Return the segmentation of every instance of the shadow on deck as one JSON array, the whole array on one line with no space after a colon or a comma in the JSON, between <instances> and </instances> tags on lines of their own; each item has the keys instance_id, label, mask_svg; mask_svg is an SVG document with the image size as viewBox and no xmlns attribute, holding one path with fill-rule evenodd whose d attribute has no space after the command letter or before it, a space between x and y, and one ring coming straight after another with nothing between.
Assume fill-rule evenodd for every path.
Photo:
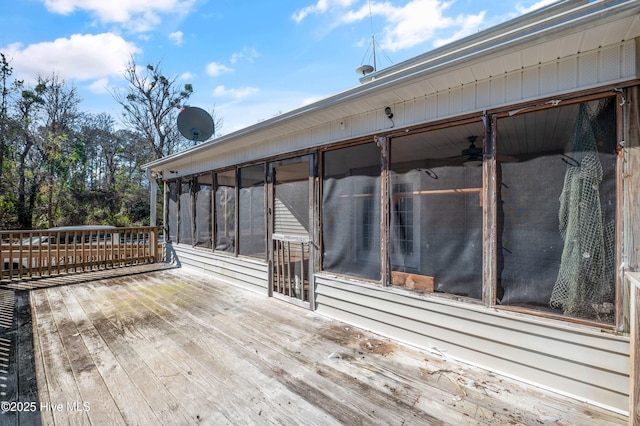
<instances>
[{"instance_id":1,"label":"shadow on deck","mask_svg":"<svg viewBox=\"0 0 640 426\"><path fill-rule=\"evenodd\" d=\"M40 425L39 405L34 358L31 310L29 300L29 292L22 290L16 290L0 289L0 423L4 425Z\"/></svg>"},{"instance_id":2,"label":"shadow on deck","mask_svg":"<svg viewBox=\"0 0 640 426\"><path fill-rule=\"evenodd\" d=\"M6 393L1 399L37 403L37 413L2 413L0 424L181 424L318 424L327 425L358 424L417 424L421 425L500 424L626 424L627 417L448 359L445 354L427 353L295 306L163 264L149 265L32 281L0 290L3 307L0 328L10 323L14 333L0 339L0 358L5 359L5 344L25 353L31 349L30 367L21 362L21 354L8 355L10 373L12 363L17 364L16 387L30 389L32 393Z\"/></svg>"}]
</instances>

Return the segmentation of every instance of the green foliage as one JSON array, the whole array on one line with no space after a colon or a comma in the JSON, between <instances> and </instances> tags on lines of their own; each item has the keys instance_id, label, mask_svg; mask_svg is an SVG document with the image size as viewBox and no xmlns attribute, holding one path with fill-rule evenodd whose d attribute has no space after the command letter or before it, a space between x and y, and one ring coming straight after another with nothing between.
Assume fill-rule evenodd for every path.
<instances>
[{"instance_id":1,"label":"green foliage","mask_svg":"<svg viewBox=\"0 0 640 426\"><path fill-rule=\"evenodd\" d=\"M18 80L9 85L1 77L11 75L5 57L0 57L0 82L3 88L0 118L0 229L35 229L66 225L99 224L139 224L148 221L136 208L125 206L138 204L144 206L141 195L145 191L140 187L143 180L133 178L135 173L121 173L121 168L141 174L141 161L149 157L139 153L133 158L127 158L138 136L132 133L122 133L114 129L114 120L105 114L94 116L80 112L78 108L79 101L73 88L54 76L39 80L33 87Z\"/></svg>"},{"instance_id":2,"label":"green foliage","mask_svg":"<svg viewBox=\"0 0 640 426\"><path fill-rule=\"evenodd\" d=\"M16 201L12 194L0 194L0 223L7 224L10 228L12 224L15 226L16 211L15 207Z\"/></svg>"},{"instance_id":3,"label":"green foliage","mask_svg":"<svg viewBox=\"0 0 640 426\"><path fill-rule=\"evenodd\" d=\"M90 114L82 112L79 107L80 101L74 88L54 74L45 78L38 77L34 84L11 78L13 69L4 54L0 53L0 229L38 229L56 226L94 224L125 225L149 225L149 185L141 166L159 157L176 152L191 144L178 134L175 122L180 106L184 105L193 92L192 84L176 85L176 79L165 76L159 64L139 68L132 59L124 75L129 84L128 91L113 95L122 107L123 122L128 129L116 129L114 118L107 114ZM157 200L163 200L161 191Z\"/></svg>"}]
</instances>

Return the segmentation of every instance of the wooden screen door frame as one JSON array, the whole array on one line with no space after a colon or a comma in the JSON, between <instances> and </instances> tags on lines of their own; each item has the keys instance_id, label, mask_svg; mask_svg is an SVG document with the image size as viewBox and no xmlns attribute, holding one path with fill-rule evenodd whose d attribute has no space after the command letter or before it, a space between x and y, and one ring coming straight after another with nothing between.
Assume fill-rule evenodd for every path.
<instances>
[{"instance_id":1,"label":"wooden screen door frame","mask_svg":"<svg viewBox=\"0 0 640 426\"><path fill-rule=\"evenodd\" d=\"M315 206L317 205L316 184L317 168L316 155L310 154L268 163L267 188L268 192L267 201L268 224L267 228L268 250L269 280L268 291L269 297L275 297L315 311L315 291L314 275L317 251L315 250L318 232L318 221ZM278 168L284 168L293 169L296 165L300 165L300 172L305 174L308 185L308 229L306 234L287 235L276 231L276 210L275 206L278 177ZM302 276L302 290L299 294L292 290L289 282L282 284L283 275L286 280L296 279L292 275L292 264L290 256L288 261L282 257L289 254L295 257L300 251L303 257L296 269ZM302 178L294 181L301 181L306 178ZM306 173L301 171L306 169Z\"/></svg>"}]
</instances>

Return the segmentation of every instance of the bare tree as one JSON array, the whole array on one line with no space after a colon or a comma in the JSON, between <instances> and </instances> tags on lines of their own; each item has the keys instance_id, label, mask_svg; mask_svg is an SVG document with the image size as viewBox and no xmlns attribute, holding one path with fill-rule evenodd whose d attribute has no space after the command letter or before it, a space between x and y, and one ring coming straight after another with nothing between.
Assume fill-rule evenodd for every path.
<instances>
[{"instance_id":1,"label":"bare tree","mask_svg":"<svg viewBox=\"0 0 640 426\"><path fill-rule=\"evenodd\" d=\"M13 71L8 61L3 53L0 53L0 88L1 92L0 99L0 227L4 227L13 222L14 218L15 199L8 186L4 171L5 167L5 161L8 155L8 147L10 147L13 140L13 130L15 130L15 123L9 115L9 109L10 97L17 88L16 85L11 85L9 79Z\"/></svg>"},{"instance_id":2,"label":"bare tree","mask_svg":"<svg viewBox=\"0 0 640 426\"><path fill-rule=\"evenodd\" d=\"M71 165L77 158L76 152L78 147L75 140L75 128L80 114L78 108L80 101L75 88L54 74L47 79L39 78L39 84L44 85L45 89L43 93L43 125L40 129L41 137L41 143L39 147L43 166L45 188L47 197L46 210L46 221L49 227L54 226L60 204L67 196Z\"/></svg>"},{"instance_id":3,"label":"bare tree","mask_svg":"<svg viewBox=\"0 0 640 426\"><path fill-rule=\"evenodd\" d=\"M32 88L25 88L22 81L14 82L15 90L20 92L21 96L16 102L16 108L17 112L14 144L17 181L17 187L13 191L16 195L16 205L17 225L22 229L33 229L33 213L39 186L39 168L33 167L35 146L37 141L36 121L44 103L43 94L46 89L45 85L39 84Z\"/></svg>"},{"instance_id":4,"label":"bare tree","mask_svg":"<svg viewBox=\"0 0 640 426\"><path fill-rule=\"evenodd\" d=\"M221 130L223 126L224 120L223 118L218 116L215 110L215 105L209 112L213 120L214 124L214 129L213 136L216 137L221 136L222 134Z\"/></svg>"},{"instance_id":5,"label":"bare tree","mask_svg":"<svg viewBox=\"0 0 640 426\"><path fill-rule=\"evenodd\" d=\"M85 183L90 190L115 191L116 174L118 167L117 157L123 150L123 145L121 139L117 136L114 119L109 114L103 113L97 114L85 114L80 131L84 144L84 148L87 155L85 178Z\"/></svg>"},{"instance_id":6,"label":"bare tree","mask_svg":"<svg viewBox=\"0 0 640 426\"><path fill-rule=\"evenodd\" d=\"M9 96L10 92L9 79L13 70L10 66L4 54L0 52L0 82L1 86L0 90L2 91L0 98L0 191L2 188L2 177L3 167L2 167L4 160L8 137L9 122L8 109Z\"/></svg>"},{"instance_id":7,"label":"bare tree","mask_svg":"<svg viewBox=\"0 0 640 426\"><path fill-rule=\"evenodd\" d=\"M123 117L123 122L130 130L143 136L143 141L157 158L172 154L185 147L185 141L178 132L176 125L176 120L180 106L184 105L193 92L192 84L186 84L181 88L176 84L177 77L168 78L163 75L160 63L142 68L138 67L132 58L124 75L129 84L128 91L124 93L113 93L115 100L124 108Z\"/></svg>"}]
</instances>

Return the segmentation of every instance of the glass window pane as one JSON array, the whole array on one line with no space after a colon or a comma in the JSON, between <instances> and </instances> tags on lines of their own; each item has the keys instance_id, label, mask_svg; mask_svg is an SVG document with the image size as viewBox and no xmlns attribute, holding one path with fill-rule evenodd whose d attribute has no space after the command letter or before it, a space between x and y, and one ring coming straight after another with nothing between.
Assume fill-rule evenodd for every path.
<instances>
[{"instance_id":1,"label":"glass window pane","mask_svg":"<svg viewBox=\"0 0 640 426\"><path fill-rule=\"evenodd\" d=\"M613 97L601 100L538 111L498 120L498 151L500 184L498 197L499 240L499 304L518 306L609 323L614 323L615 214L616 202L615 103Z\"/></svg>"},{"instance_id":2,"label":"glass window pane","mask_svg":"<svg viewBox=\"0 0 640 426\"><path fill-rule=\"evenodd\" d=\"M212 200L213 176L210 174L198 176L196 183L195 200L195 223L196 227L195 242L196 247L212 248Z\"/></svg>"},{"instance_id":3,"label":"glass window pane","mask_svg":"<svg viewBox=\"0 0 640 426\"><path fill-rule=\"evenodd\" d=\"M265 164L256 165L239 169L240 177L239 202L239 253L243 255L252 256L266 259L265 202Z\"/></svg>"},{"instance_id":4,"label":"glass window pane","mask_svg":"<svg viewBox=\"0 0 640 426\"><path fill-rule=\"evenodd\" d=\"M380 281L380 151L374 142L330 151L324 153L322 228L323 234L323 270L371 279Z\"/></svg>"},{"instance_id":5,"label":"glass window pane","mask_svg":"<svg viewBox=\"0 0 640 426\"><path fill-rule=\"evenodd\" d=\"M484 134L484 127L480 122L397 138L391 140L390 200L391 281L393 285L421 291L433 291L478 299L482 299L482 252L483 230L481 146L483 141L478 136ZM479 148L476 159L462 152L470 148L472 141Z\"/></svg>"},{"instance_id":6,"label":"glass window pane","mask_svg":"<svg viewBox=\"0 0 640 426\"><path fill-rule=\"evenodd\" d=\"M215 204L216 232L216 239L215 250L235 253L235 228L236 216L235 209L236 197L235 190L236 182L234 169L229 171L216 174L217 184Z\"/></svg>"},{"instance_id":7,"label":"glass window pane","mask_svg":"<svg viewBox=\"0 0 640 426\"><path fill-rule=\"evenodd\" d=\"M178 242L184 244L193 245L193 213L191 196L191 192L193 181L189 180L190 181L182 181L180 185L179 226Z\"/></svg>"}]
</instances>

